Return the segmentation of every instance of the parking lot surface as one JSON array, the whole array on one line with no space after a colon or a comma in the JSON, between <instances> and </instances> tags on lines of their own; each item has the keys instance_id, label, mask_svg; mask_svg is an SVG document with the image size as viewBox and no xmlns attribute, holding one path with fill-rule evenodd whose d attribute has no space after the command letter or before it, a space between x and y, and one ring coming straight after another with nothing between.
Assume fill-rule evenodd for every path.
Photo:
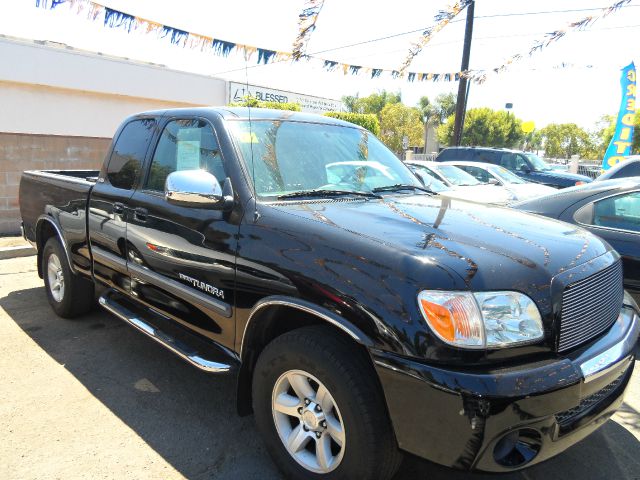
<instances>
[{"instance_id":1,"label":"parking lot surface","mask_svg":"<svg viewBox=\"0 0 640 480\"><path fill-rule=\"evenodd\" d=\"M53 314L47 303L42 281L37 276L34 256L0 261L0 479L120 479L124 478L153 479L277 479L281 478L268 456L251 417L240 418L235 413L233 380L200 372L114 317L99 310L77 320L63 320ZM640 480L640 369L636 367L623 409L596 433L558 457L522 472L506 475L475 475L479 479L575 479ZM463 479L469 476L408 456L395 479Z\"/></svg>"}]
</instances>

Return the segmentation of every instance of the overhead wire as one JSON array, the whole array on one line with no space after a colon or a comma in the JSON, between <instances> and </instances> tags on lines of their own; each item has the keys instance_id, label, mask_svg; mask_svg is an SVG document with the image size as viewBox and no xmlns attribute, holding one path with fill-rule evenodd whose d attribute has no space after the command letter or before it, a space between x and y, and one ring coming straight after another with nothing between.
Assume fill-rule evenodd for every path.
<instances>
[{"instance_id":1,"label":"overhead wire","mask_svg":"<svg viewBox=\"0 0 640 480\"><path fill-rule=\"evenodd\" d=\"M345 45L317 51L307 55L311 57L325 53L331 52L382 41L424 31L426 27L422 28L398 33ZM475 20L482 19L517 16L535 15L561 13L569 13L595 11L603 10L600 8L584 8L582 9L550 10L545 11L523 12L513 12L509 13L479 16L475 16ZM212 75L221 75L245 70L245 67L212 73ZM289 60L283 60L265 64L260 64L249 66L249 69L282 63ZM637 3L621 7L625 8L640 7ZM464 19L455 19L449 23L454 23L464 21ZM508 35L502 38L509 38Z\"/></svg>"}]
</instances>

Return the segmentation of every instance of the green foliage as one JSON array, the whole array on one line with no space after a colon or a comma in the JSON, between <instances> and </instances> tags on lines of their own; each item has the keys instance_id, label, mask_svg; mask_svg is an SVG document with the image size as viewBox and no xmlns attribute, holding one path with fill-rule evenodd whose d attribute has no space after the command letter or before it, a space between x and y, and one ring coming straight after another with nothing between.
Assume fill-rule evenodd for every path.
<instances>
[{"instance_id":1,"label":"green foliage","mask_svg":"<svg viewBox=\"0 0 640 480\"><path fill-rule=\"evenodd\" d=\"M446 122L447 118L455 112L456 104L456 96L452 93L447 93L445 94L439 94L433 102L426 96L421 97L418 103L418 108L420 111L424 122L434 125L439 125Z\"/></svg>"},{"instance_id":2,"label":"green foliage","mask_svg":"<svg viewBox=\"0 0 640 480\"><path fill-rule=\"evenodd\" d=\"M462 141L462 145L471 146L505 147L510 148L517 147L524 141L524 134L521 127L521 120L505 111L496 111L486 107L467 110L464 123ZM447 119L438 129L438 136L441 143L448 145L452 144L455 115L451 114Z\"/></svg>"},{"instance_id":3,"label":"green foliage","mask_svg":"<svg viewBox=\"0 0 640 480\"><path fill-rule=\"evenodd\" d=\"M301 108L300 104L296 103L289 102L285 103L265 101L258 100L254 97L250 96L245 96L241 101L229 103L229 106L236 107L240 107L263 108L294 111L300 112Z\"/></svg>"},{"instance_id":4,"label":"green foliage","mask_svg":"<svg viewBox=\"0 0 640 480\"><path fill-rule=\"evenodd\" d=\"M327 112L323 115L349 122L360 126L368 130L378 137L380 130L380 124L376 115L372 114L366 114L347 112Z\"/></svg>"},{"instance_id":5,"label":"green foliage","mask_svg":"<svg viewBox=\"0 0 640 480\"><path fill-rule=\"evenodd\" d=\"M632 152L636 154L640 154L640 112L636 111L635 121L634 138L633 136Z\"/></svg>"},{"instance_id":6,"label":"green foliage","mask_svg":"<svg viewBox=\"0 0 640 480\"><path fill-rule=\"evenodd\" d=\"M386 105L390 104L401 103L401 96L399 92L395 93L383 90L381 91L370 95L366 97L350 96L342 97L342 101L349 112L365 114L375 114L379 116Z\"/></svg>"},{"instance_id":7,"label":"green foliage","mask_svg":"<svg viewBox=\"0 0 640 480\"><path fill-rule=\"evenodd\" d=\"M404 136L408 137L410 146L422 146L424 142L423 137L423 125L420 111L416 108L408 107L401 103L390 103L385 106L380 114L380 137L387 147L399 154L402 150L402 140Z\"/></svg>"},{"instance_id":8,"label":"green foliage","mask_svg":"<svg viewBox=\"0 0 640 480\"><path fill-rule=\"evenodd\" d=\"M564 124L550 124L539 131L544 145L545 152L545 156L549 158L564 158L568 159L573 155L578 155L582 158L598 158L598 150L594 144L592 137L589 133L574 123L568 123Z\"/></svg>"}]
</instances>

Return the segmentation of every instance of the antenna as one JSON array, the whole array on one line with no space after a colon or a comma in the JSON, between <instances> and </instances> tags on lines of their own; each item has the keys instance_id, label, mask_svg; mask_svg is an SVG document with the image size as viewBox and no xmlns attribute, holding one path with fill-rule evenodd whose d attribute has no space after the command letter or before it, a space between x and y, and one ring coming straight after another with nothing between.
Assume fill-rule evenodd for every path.
<instances>
[{"instance_id":1,"label":"antenna","mask_svg":"<svg viewBox=\"0 0 640 480\"><path fill-rule=\"evenodd\" d=\"M251 121L251 105L250 103L251 93L249 89L248 76L248 54L245 48L244 58L245 62L245 81L247 96L248 97L247 102L249 125L249 137L251 156L251 171L254 196L254 222L258 221L259 215L257 209L257 196L255 176L255 168L253 146L252 119Z\"/></svg>"}]
</instances>

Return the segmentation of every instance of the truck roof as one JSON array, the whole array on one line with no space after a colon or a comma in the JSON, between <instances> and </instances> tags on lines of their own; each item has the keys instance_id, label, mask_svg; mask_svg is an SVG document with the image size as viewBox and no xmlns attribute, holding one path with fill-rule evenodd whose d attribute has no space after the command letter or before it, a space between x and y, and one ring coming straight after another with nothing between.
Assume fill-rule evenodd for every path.
<instances>
[{"instance_id":1,"label":"truck roof","mask_svg":"<svg viewBox=\"0 0 640 480\"><path fill-rule=\"evenodd\" d=\"M133 116L161 116L166 114L173 115L205 115L208 113L215 113L227 119L275 120L283 120L305 122L361 128L361 127L345 121L334 118L321 115L303 112L297 112L286 110L259 108L235 107L202 107L184 108L166 109L141 112Z\"/></svg>"}]
</instances>

